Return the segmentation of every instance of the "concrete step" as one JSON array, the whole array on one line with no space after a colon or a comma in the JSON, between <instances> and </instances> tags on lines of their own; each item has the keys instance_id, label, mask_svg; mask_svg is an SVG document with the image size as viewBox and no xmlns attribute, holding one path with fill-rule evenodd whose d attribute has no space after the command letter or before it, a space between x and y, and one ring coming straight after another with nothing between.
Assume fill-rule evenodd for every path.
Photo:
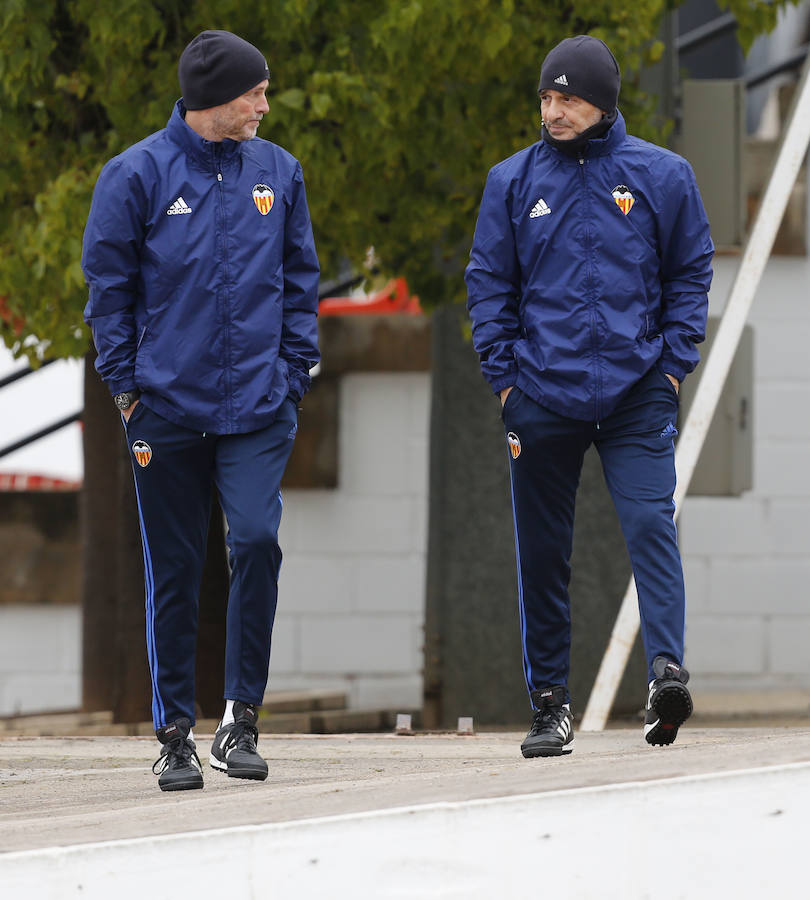
<instances>
[{"instance_id":1,"label":"concrete step","mask_svg":"<svg viewBox=\"0 0 810 900\"><path fill-rule=\"evenodd\" d=\"M0 735L7 736L17 735L46 736L57 736L80 733L87 734L104 734L111 733L107 729L114 727L112 712L106 711L88 713L76 711L62 712L28 715L0 718ZM128 733L125 731L117 733Z\"/></svg>"},{"instance_id":2,"label":"concrete step","mask_svg":"<svg viewBox=\"0 0 810 900\"><path fill-rule=\"evenodd\" d=\"M343 691L310 689L298 691L271 691L265 694L260 715L280 713L297 713L329 709L330 710L345 709L347 705L346 695Z\"/></svg>"},{"instance_id":3,"label":"concrete step","mask_svg":"<svg viewBox=\"0 0 810 900\"><path fill-rule=\"evenodd\" d=\"M350 710L346 708L346 695L340 691L301 691L269 692L260 711L258 726L260 732L267 734L335 734L353 732L374 733L394 730L397 713L411 714L416 728L421 719L421 710ZM111 711L86 713L77 711L0 718L0 737L99 736L151 736L154 732L152 722L115 723ZM218 719L199 719L195 726L195 734L213 734L218 724Z\"/></svg>"}]
</instances>

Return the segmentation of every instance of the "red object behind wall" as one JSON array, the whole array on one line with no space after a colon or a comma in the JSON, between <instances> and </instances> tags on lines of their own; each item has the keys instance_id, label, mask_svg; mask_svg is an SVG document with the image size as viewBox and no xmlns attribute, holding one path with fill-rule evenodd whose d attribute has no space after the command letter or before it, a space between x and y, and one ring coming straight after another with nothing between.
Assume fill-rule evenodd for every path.
<instances>
[{"instance_id":1,"label":"red object behind wall","mask_svg":"<svg viewBox=\"0 0 810 900\"><path fill-rule=\"evenodd\" d=\"M363 297L328 297L319 303L319 315L392 314L421 315L422 312L418 297L410 294L405 279L400 277L390 281L379 291Z\"/></svg>"}]
</instances>

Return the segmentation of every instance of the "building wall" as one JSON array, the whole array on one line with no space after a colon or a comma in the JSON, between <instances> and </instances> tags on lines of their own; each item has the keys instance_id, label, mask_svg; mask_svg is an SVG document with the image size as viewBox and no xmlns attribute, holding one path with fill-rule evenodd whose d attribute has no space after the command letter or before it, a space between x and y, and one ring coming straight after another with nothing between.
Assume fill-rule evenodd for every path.
<instances>
[{"instance_id":1,"label":"building wall","mask_svg":"<svg viewBox=\"0 0 810 900\"><path fill-rule=\"evenodd\" d=\"M429 375L364 373L344 377L341 387L340 470L338 491L286 491L283 536L285 551L278 618L271 669L271 688L343 685L353 706L421 705L427 491L427 451L430 384ZM686 497L679 526L688 593L687 656L694 690L706 708L742 710L761 691L763 703L794 709L810 705L810 594L810 339L810 261L804 257L775 257L770 259L749 318L754 334L754 488L739 497ZM740 257L718 256L710 302L711 315L721 316Z\"/></svg>"},{"instance_id":2,"label":"building wall","mask_svg":"<svg viewBox=\"0 0 810 900\"><path fill-rule=\"evenodd\" d=\"M428 472L429 373L367 373L347 374L340 379L339 477L337 490L286 490L281 537L284 555L269 688L344 687L354 708L421 706ZM810 260L776 256L769 263L749 319L754 331L754 488L740 497L687 497L679 525L688 592L687 661L696 694L710 700L753 691L771 692L762 703L807 706L810 695L810 449ZM0 714L77 707L80 696L80 614L77 607L0 604ZM721 315L739 258L718 256L710 303L712 315Z\"/></svg>"},{"instance_id":3,"label":"building wall","mask_svg":"<svg viewBox=\"0 0 810 900\"><path fill-rule=\"evenodd\" d=\"M724 692L757 691L776 692L764 701L793 707L810 705L810 539L810 288L810 261L806 258L775 257L770 260L748 319L754 330L754 459L753 488L739 497L719 498L686 497L679 525L688 596L687 633L687 662L696 692L723 697ZM721 315L740 259L717 257L710 301L711 315Z\"/></svg>"},{"instance_id":4,"label":"building wall","mask_svg":"<svg viewBox=\"0 0 810 900\"><path fill-rule=\"evenodd\" d=\"M279 587L279 602L271 658L270 689L317 687L344 688L353 707L398 706L421 707L428 474L428 441L430 381L429 373L360 373L343 376L340 381L338 487L334 490L285 490L281 537L284 558Z\"/></svg>"},{"instance_id":5,"label":"building wall","mask_svg":"<svg viewBox=\"0 0 810 900\"><path fill-rule=\"evenodd\" d=\"M338 487L333 490L285 490L281 542L284 554L271 664L270 690L319 687L345 690L352 707L421 707L428 472L429 373L353 373L340 378ZM7 552L22 562L6 574L9 588L0 598L0 716L77 708L81 701L81 611L75 603L36 602L31 574L24 579L28 591L17 591L26 602L15 602L14 574L37 549L42 560L44 539L21 541L32 529L27 522L8 523L0 531Z\"/></svg>"},{"instance_id":6,"label":"building wall","mask_svg":"<svg viewBox=\"0 0 810 900\"><path fill-rule=\"evenodd\" d=\"M0 491L0 715L46 711L76 707L80 704L81 622L79 603L81 576L81 550L78 521L78 498L75 490L52 491Z\"/></svg>"},{"instance_id":7,"label":"building wall","mask_svg":"<svg viewBox=\"0 0 810 900\"><path fill-rule=\"evenodd\" d=\"M77 709L81 702L81 614L78 605L0 605L0 716L55 711L63 709Z\"/></svg>"}]
</instances>

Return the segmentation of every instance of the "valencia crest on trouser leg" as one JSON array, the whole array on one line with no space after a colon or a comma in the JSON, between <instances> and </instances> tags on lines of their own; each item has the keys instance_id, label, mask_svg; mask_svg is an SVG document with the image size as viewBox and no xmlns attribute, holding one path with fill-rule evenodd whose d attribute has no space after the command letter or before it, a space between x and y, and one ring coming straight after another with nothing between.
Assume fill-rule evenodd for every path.
<instances>
[{"instance_id":1,"label":"valencia crest on trouser leg","mask_svg":"<svg viewBox=\"0 0 810 900\"><path fill-rule=\"evenodd\" d=\"M521 443L519 437L513 432L509 432L507 435L507 440L512 458L517 459L521 452Z\"/></svg>"},{"instance_id":2,"label":"valencia crest on trouser leg","mask_svg":"<svg viewBox=\"0 0 810 900\"><path fill-rule=\"evenodd\" d=\"M132 448L133 455L140 466L144 468L148 465L152 457L152 449L144 440L138 440L133 443Z\"/></svg>"}]
</instances>

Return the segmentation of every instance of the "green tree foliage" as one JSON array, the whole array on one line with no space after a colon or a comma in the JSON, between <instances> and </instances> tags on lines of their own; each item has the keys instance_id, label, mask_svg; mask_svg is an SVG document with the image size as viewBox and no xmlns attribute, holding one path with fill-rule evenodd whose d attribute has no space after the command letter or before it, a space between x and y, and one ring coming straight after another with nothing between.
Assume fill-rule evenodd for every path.
<instances>
[{"instance_id":1,"label":"green tree foliage","mask_svg":"<svg viewBox=\"0 0 810 900\"><path fill-rule=\"evenodd\" d=\"M2 327L5 340L18 353L70 356L84 353L88 336L80 316L87 296L79 263L82 234L97 173L107 159L165 124L177 95L176 62L188 39L204 28L225 28L243 36L265 51L271 68L270 109L258 134L287 148L302 161L324 275L332 277L346 260L359 269L372 245L383 272L403 275L426 302L456 299L464 292L461 279L486 171L492 164L537 139L539 123L536 89L540 63L547 50L566 35L587 32L607 40L625 72L620 104L632 130L644 138L662 139L650 123L653 100L640 92L636 73L659 58L664 48L655 38L662 17L678 0L592 0L587 5L557 0L280 0L263 4L215 0L0 0L0 128L6 145L0 175L0 290L7 312L24 320L21 330ZM778 5L764 0L728 0L720 4L737 15L744 44L774 24Z\"/></svg>"}]
</instances>

